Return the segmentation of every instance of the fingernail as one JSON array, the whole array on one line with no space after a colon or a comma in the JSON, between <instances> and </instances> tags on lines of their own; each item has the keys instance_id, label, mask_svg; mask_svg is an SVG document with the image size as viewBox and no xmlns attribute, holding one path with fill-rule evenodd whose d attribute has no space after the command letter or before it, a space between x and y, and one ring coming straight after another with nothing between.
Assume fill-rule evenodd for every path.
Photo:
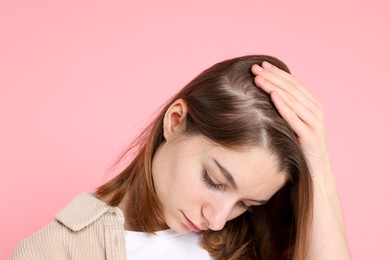
<instances>
[{"instance_id":1,"label":"fingernail","mask_svg":"<svg viewBox=\"0 0 390 260\"><path fill-rule=\"evenodd\" d=\"M255 65L256 70L259 72L261 72L263 69L261 66L257 65Z\"/></svg>"},{"instance_id":2,"label":"fingernail","mask_svg":"<svg viewBox=\"0 0 390 260\"><path fill-rule=\"evenodd\" d=\"M270 69L268 68L272 68L272 65L266 61L265 60L262 64L264 67Z\"/></svg>"}]
</instances>

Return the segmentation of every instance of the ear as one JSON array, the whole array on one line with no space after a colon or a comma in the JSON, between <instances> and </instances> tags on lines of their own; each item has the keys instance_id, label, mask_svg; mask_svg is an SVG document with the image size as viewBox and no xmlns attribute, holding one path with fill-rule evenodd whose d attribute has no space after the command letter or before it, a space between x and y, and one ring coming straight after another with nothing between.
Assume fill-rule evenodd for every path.
<instances>
[{"instance_id":1,"label":"ear","mask_svg":"<svg viewBox=\"0 0 390 260\"><path fill-rule=\"evenodd\" d=\"M177 99L177 100L173 102L171 106L169 107L164 116L163 125L164 136L167 141L174 133L178 132L178 130L182 124L183 121L187 114L187 106L184 100L182 99Z\"/></svg>"}]
</instances>

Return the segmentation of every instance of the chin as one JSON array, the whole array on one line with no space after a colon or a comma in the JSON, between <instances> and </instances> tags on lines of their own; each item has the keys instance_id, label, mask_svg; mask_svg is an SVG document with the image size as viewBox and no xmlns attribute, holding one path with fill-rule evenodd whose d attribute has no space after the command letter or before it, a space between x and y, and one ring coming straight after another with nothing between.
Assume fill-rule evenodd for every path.
<instances>
[{"instance_id":1,"label":"chin","mask_svg":"<svg viewBox=\"0 0 390 260\"><path fill-rule=\"evenodd\" d=\"M175 231L176 232L181 234L185 234L191 232L191 231L188 227L181 223L176 223L178 224L174 225L167 224L169 228Z\"/></svg>"}]
</instances>

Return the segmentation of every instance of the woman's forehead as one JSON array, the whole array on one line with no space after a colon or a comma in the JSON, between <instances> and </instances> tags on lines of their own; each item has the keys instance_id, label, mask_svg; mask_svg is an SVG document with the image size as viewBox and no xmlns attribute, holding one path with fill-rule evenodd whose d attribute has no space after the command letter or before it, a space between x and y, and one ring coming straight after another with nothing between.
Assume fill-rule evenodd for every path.
<instances>
[{"instance_id":1,"label":"woman's forehead","mask_svg":"<svg viewBox=\"0 0 390 260\"><path fill-rule=\"evenodd\" d=\"M187 150L201 154L204 159L215 161L227 167L224 168L238 169L234 172L251 171L275 172L279 171L279 165L280 165L278 157L273 153L259 145L228 147L224 146L213 141L202 135L186 136L188 135L182 135L178 138L181 139L175 144L184 145Z\"/></svg>"},{"instance_id":2,"label":"woman's forehead","mask_svg":"<svg viewBox=\"0 0 390 260\"><path fill-rule=\"evenodd\" d=\"M232 177L236 183L238 188L248 190L252 188L256 189L260 187L273 187L278 188L279 186L283 186L287 179L287 174L279 171L279 165L277 157L265 149L258 147L249 147L246 149L234 150L216 145L218 146L211 146L206 154L207 160L211 163L216 165L216 169L228 172Z\"/></svg>"}]
</instances>

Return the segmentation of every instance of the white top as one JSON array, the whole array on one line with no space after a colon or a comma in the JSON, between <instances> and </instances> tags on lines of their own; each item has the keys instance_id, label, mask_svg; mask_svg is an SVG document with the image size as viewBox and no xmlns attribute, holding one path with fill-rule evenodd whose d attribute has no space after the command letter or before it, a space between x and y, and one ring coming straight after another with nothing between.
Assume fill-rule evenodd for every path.
<instances>
[{"instance_id":1,"label":"white top","mask_svg":"<svg viewBox=\"0 0 390 260\"><path fill-rule=\"evenodd\" d=\"M191 260L196 260L211 259L207 250L203 249L199 244L201 235L191 232L184 234L177 233L173 230L170 229L166 230L155 232L155 235L142 232L138 232L125 230L126 250L127 259L132 260L159 259L182 260L182 259Z\"/></svg>"}]
</instances>

